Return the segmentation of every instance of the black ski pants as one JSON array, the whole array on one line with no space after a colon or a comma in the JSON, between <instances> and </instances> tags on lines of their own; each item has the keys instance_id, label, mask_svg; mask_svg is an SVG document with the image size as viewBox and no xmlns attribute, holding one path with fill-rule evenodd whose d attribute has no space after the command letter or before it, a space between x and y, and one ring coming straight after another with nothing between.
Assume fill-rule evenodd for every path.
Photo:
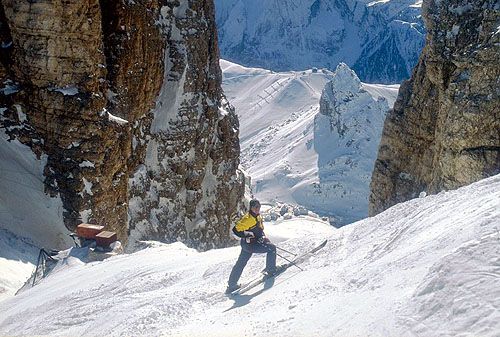
<instances>
[{"instance_id":1,"label":"black ski pants","mask_svg":"<svg viewBox=\"0 0 500 337\"><path fill-rule=\"evenodd\" d=\"M274 272L276 268L276 246L271 243L260 244L256 242L254 243L247 243L243 238L240 243L242 248L240 254L236 263L232 269L228 282L228 285L231 287L236 285L243 271L243 270L253 253L267 253L266 260L266 270L269 272Z\"/></svg>"}]
</instances>

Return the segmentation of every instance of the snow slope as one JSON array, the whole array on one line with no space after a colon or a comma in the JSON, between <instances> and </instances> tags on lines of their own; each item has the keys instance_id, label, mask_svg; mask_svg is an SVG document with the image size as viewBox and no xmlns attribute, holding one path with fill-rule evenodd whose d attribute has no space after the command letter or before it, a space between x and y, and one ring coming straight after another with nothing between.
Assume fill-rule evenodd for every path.
<instances>
[{"instance_id":1,"label":"snow slope","mask_svg":"<svg viewBox=\"0 0 500 337\"><path fill-rule=\"evenodd\" d=\"M33 272L36 265L36 260L39 249L30 241L24 238L19 237L4 229L0 229L0 301L13 296L23 285Z\"/></svg>"},{"instance_id":2,"label":"snow slope","mask_svg":"<svg viewBox=\"0 0 500 337\"><path fill-rule=\"evenodd\" d=\"M342 225L367 216L369 185L386 111L394 104L399 85L363 84L346 65L340 65L334 74L326 69L279 73L256 68L247 68L221 59L221 67L223 71L223 88L230 102L235 106L240 122L241 164L252 178L253 190L257 197L268 202L278 201L302 205L318 214L337 218L335 222ZM332 127L335 119L346 128L345 136L339 136L337 129ZM320 112L320 100L324 101L321 108L325 111Z\"/></svg>"},{"instance_id":3,"label":"snow slope","mask_svg":"<svg viewBox=\"0 0 500 337\"><path fill-rule=\"evenodd\" d=\"M334 73L327 71L311 71L277 73L263 69L247 68L222 60L221 67L223 71L223 88L229 101L235 106L240 122L241 165L251 175L255 195L265 201L279 200L285 202L297 203L292 194L300 185L313 183L316 179L317 153L312 149L314 116L319 112L319 100L323 89Z\"/></svg>"},{"instance_id":4,"label":"snow slope","mask_svg":"<svg viewBox=\"0 0 500 337\"><path fill-rule=\"evenodd\" d=\"M10 140L3 130L0 130L0 300L13 295L33 273L39 248L44 247L50 249L63 249L73 244L68 231L64 226L62 214L63 209L61 199L57 196L53 198L44 193L43 172L45 166L46 156L38 159L28 146L23 145L17 140Z\"/></svg>"},{"instance_id":5,"label":"snow slope","mask_svg":"<svg viewBox=\"0 0 500 337\"><path fill-rule=\"evenodd\" d=\"M246 295L231 299L223 295L226 280L240 249L236 247L199 253L179 243L167 245L150 243L151 247L138 252L84 265L70 264L50 276L37 286L15 297L0 303L0 335L101 336L415 336L499 336L500 326L500 174L454 191L449 191L399 204L376 216L336 230L318 221L306 217L265 225L271 237L280 237L278 244L289 250L302 251L328 237L328 246L302 265L304 272L290 269L273 283L267 284ZM257 274L264 264L264 256L254 256L249 263L241 279L246 280Z\"/></svg>"},{"instance_id":6,"label":"snow slope","mask_svg":"<svg viewBox=\"0 0 500 337\"><path fill-rule=\"evenodd\" d=\"M56 249L61 249L72 243L71 238L66 234L69 234L63 223L62 210L63 212L62 202L59 197L52 198L44 193L43 174L46 158L45 154L42 158L37 158L28 146L22 144L17 140L10 140L3 130L0 130L0 229L5 229L19 236L30 235L29 239L33 240L35 244ZM29 209L25 205L30 205Z\"/></svg>"}]
</instances>

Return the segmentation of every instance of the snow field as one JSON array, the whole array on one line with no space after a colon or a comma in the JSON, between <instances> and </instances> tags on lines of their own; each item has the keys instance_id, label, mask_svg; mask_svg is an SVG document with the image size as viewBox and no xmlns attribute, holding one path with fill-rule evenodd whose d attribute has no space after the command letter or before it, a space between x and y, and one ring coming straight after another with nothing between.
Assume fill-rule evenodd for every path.
<instances>
[{"instance_id":1,"label":"snow field","mask_svg":"<svg viewBox=\"0 0 500 337\"><path fill-rule=\"evenodd\" d=\"M306 183L317 182L317 155L312 148L314 117L319 110L319 100L324 86L331 78L333 73L328 70L278 73L258 68L247 68L221 59L220 64L223 71L223 87L228 100L235 106L240 122L241 163L251 176L256 196L265 201L278 200L284 202L297 203L293 195L295 191Z\"/></svg>"},{"instance_id":2,"label":"snow field","mask_svg":"<svg viewBox=\"0 0 500 337\"><path fill-rule=\"evenodd\" d=\"M24 145L17 140L11 140L4 130L0 130L0 301L13 295L31 275L35 266L39 247L59 248L71 246L72 242L68 231L64 226L62 214L63 208L61 199L57 196L53 198L44 193L43 172L47 159L45 155L38 159L28 146Z\"/></svg>"},{"instance_id":3,"label":"snow field","mask_svg":"<svg viewBox=\"0 0 500 337\"><path fill-rule=\"evenodd\" d=\"M38 250L32 243L25 239L19 238L10 232L0 228L0 301L12 297L15 293L25 282L31 275L35 267Z\"/></svg>"},{"instance_id":4,"label":"snow field","mask_svg":"<svg viewBox=\"0 0 500 337\"><path fill-rule=\"evenodd\" d=\"M3 130L0 130L0 172L1 176L0 193L0 229L6 229L16 235L21 236L31 233L30 239L37 245L55 248L61 248L71 244L71 239L67 230L64 226L62 214L63 209L62 202L58 197L52 198L44 193L43 172L47 159L45 155L38 159L28 146L22 144L17 140L10 140Z\"/></svg>"},{"instance_id":5,"label":"snow field","mask_svg":"<svg viewBox=\"0 0 500 337\"><path fill-rule=\"evenodd\" d=\"M239 252L238 246L199 253L179 243L167 245L151 242L151 247L133 254L113 257L105 261L79 265L73 264L48 277L37 286L13 298L0 302L0 335L101 336L139 335L156 336L476 336L497 336L500 330L500 201L500 174L463 188L409 201L395 206L378 215L337 230L315 218L301 217L277 223L266 223L266 230L273 241L287 250L301 252L328 238L327 246L300 266L305 270L301 272L292 268L276 280L237 298L228 298L223 294L228 276ZM250 279L264 267L264 255L255 255L246 267L241 282Z\"/></svg>"}]
</instances>

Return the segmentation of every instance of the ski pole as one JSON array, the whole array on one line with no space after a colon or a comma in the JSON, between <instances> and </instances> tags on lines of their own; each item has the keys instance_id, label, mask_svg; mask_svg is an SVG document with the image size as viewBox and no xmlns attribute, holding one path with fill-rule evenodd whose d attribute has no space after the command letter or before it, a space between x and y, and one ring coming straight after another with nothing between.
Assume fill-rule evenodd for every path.
<instances>
[{"instance_id":1,"label":"ski pole","mask_svg":"<svg viewBox=\"0 0 500 337\"><path fill-rule=\"evenodd\" d=\"M292 255L294 256L298 255L296 254L291 252L284 249L280 247L276 246L276 248L282 251Z\"/></svg>"},{"instance_id":2,"label":"ski pole","mask_svg":"<svg viewBox=\"0 0 500 337\"><path fill-rule=\"evenodd\" d=\"M303 271L303 269L297 265L296 264L296 263L292 261L277 253L275 254L279 257L280 257L288 262L292 265L296 267L302 271Z\"/></svg>"},{"instance_id":3,"label":"ski pole","mask_svg":"<svg viewBox=\"0 0 500 337\"><path fill-rule=\"evenodd\" d=\"M297 265L292 261L285 257L281 255L276 252L276 255L281 258L285 260L302 271L303 271L303 269ZM267 251L271 251L267 245L263 243L258 243L269 250Z\"/></svg>"}]
</instances>

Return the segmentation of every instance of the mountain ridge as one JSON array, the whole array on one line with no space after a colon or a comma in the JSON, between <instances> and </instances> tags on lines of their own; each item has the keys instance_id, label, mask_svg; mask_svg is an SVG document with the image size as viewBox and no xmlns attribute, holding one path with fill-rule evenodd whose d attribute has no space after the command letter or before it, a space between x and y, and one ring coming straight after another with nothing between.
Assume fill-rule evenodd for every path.
<instances>
[{"instance_id":1,"label":"mountain ridge","mask_svg":"<svg viewBox=\"0 0 500 337\"><path fill-rule=\"evenodd\" d=\"M425 29L420 14L421 2L409 0L373 1L347 0L342 1L316 0L298 1L292 0L266 1L235 0L231 1L216 0L216 19L219 29L219 39L222 58L251 67L261 67L276 71L299 70L315 67L333 69L342 61L355 70L364 82L377 83L398 83L410 77L412 69L416 63L424 43Z\"/></svg>"}]
</instances>

